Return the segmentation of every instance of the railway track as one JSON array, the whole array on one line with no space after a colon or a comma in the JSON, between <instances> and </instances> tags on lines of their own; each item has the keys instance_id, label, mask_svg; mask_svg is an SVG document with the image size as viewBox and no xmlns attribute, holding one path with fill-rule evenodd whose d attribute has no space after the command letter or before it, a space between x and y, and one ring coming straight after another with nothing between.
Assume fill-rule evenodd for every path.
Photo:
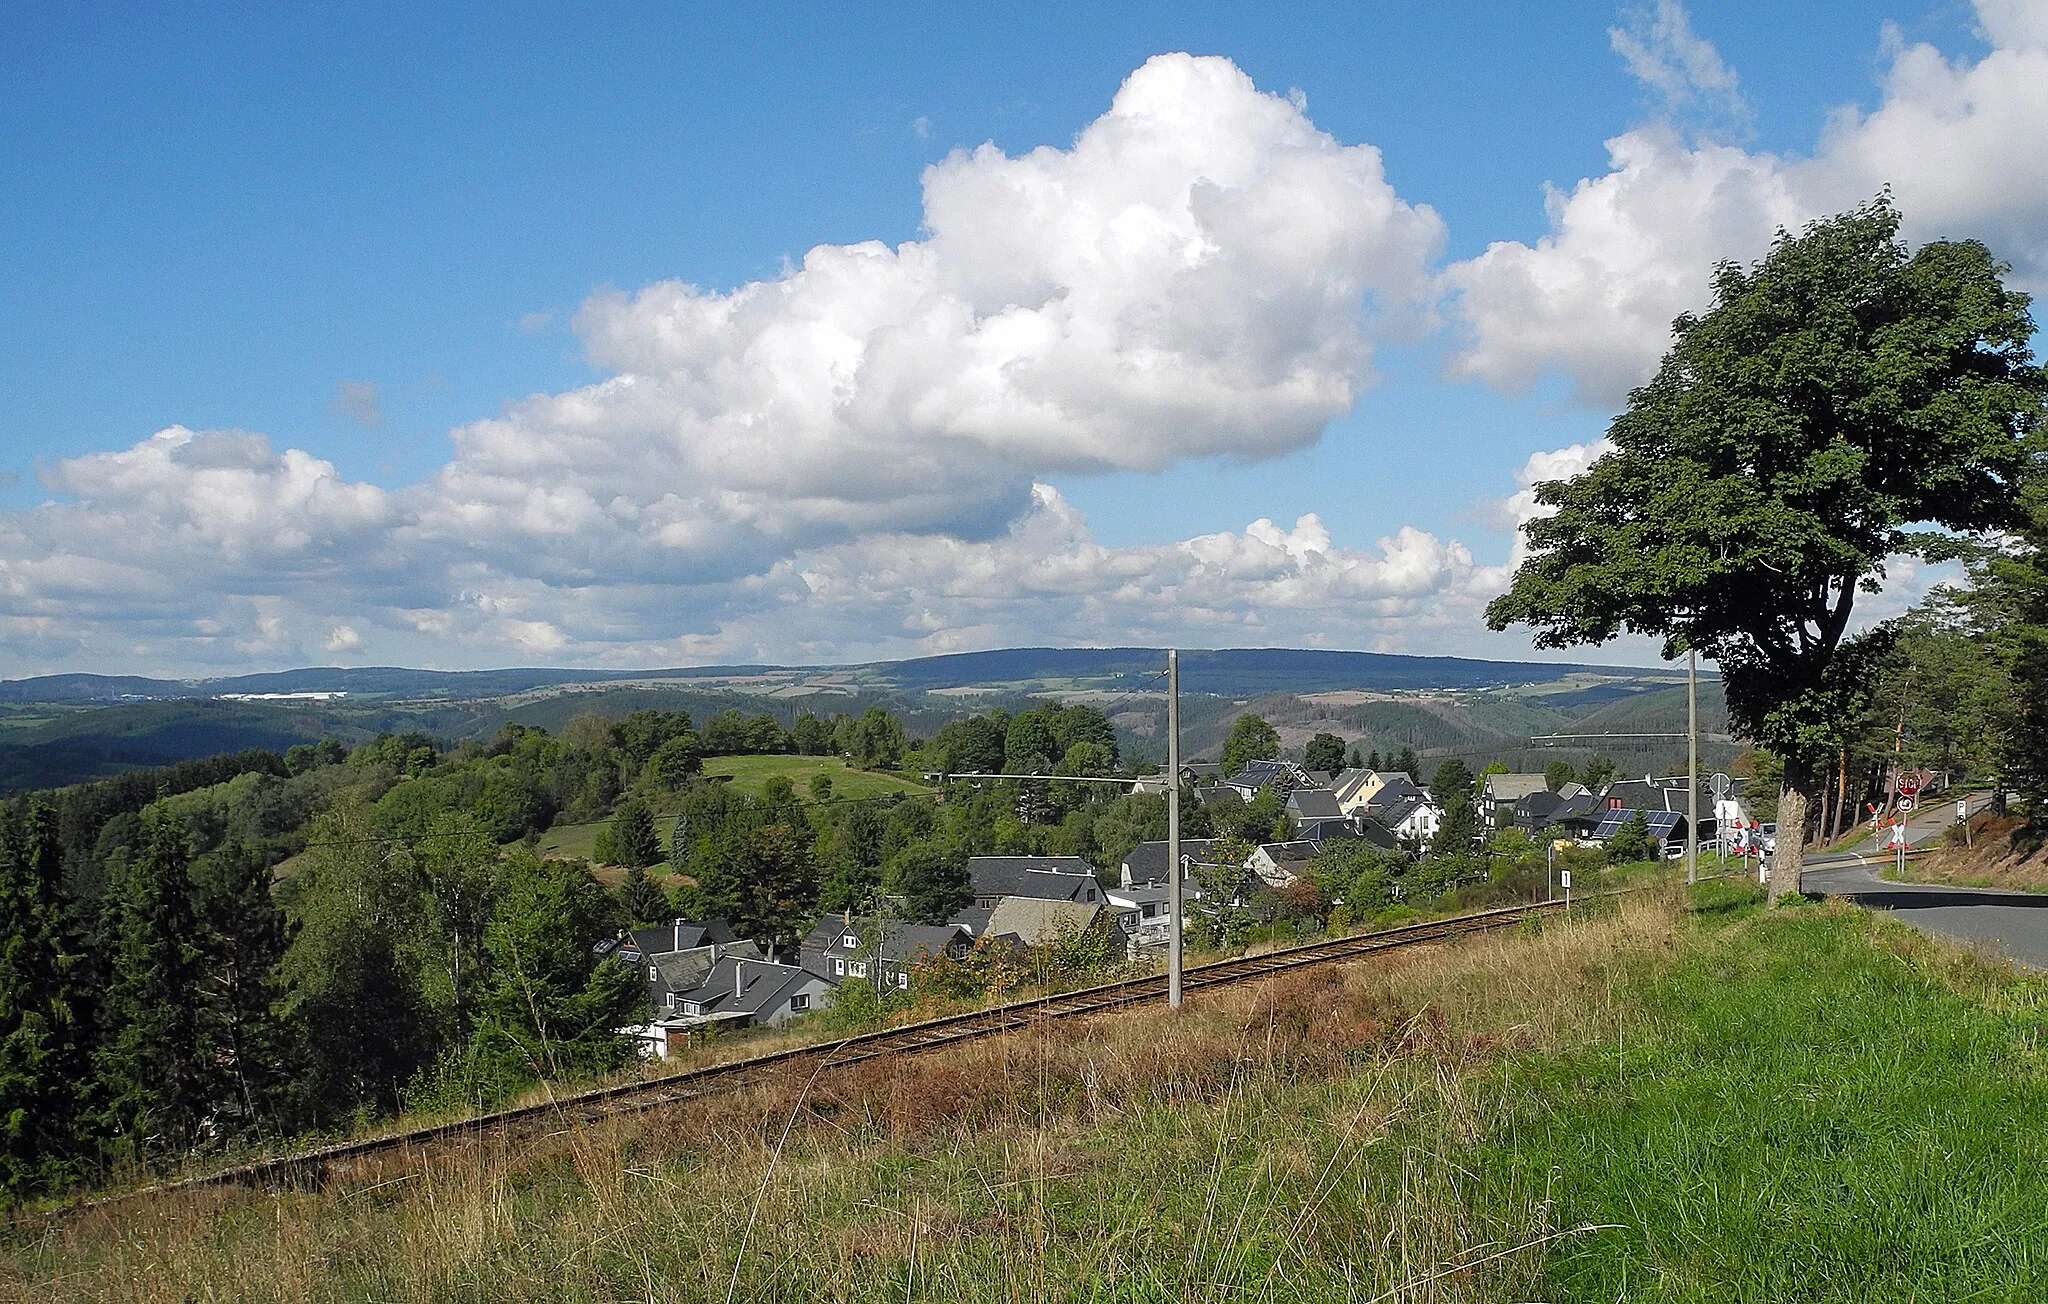
<instances>
[{"instance_id":1,"label":"railway track","mask_svg":"<svg viewBox=\"0 0 2048 1304\"><path fill-rule=\"evenodd\" d=\"M1164 999L1167 978L1161 974L1110 983L693 1069L669 1076L587 1090L541 1103L498 1111L455 1122L343 1142L102 1197L73 1207L79 1212L180 1191L234 1186L257 1188L319 1187L328 1179L382 1156L416 1154L473 1143L487 1136L517 1137L549 1134L609 1118L657 1109L761 1083L797 1067L819 1073L887 1056L916 1054L1025 1028L1041 1020L1083 1017ZM1183 971L1185 993L1265 977L1296 969L1509 927L1565 909L1562 902L1549 902L1487 910L1195 966Z\"/></svg>"}]
</instances>

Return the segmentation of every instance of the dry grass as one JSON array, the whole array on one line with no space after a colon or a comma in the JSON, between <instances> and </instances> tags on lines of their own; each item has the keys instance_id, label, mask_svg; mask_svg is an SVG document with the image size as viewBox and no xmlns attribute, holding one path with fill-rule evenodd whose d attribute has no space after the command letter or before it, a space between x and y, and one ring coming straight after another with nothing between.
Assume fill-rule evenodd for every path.
<instances>
[{"instance_id":1,"label":"dry grass","mask_svg":"<svg viewBox=\"0 0 2048 1304\"><path fill-rule=\"evenodd\" d=\"M321 1194L197 1193L151 1201L33 1232L19 1229L0 1267L0 1298L137 1300L748 1299L967 1299L1309 1297L1421 1300L1489 1298L1532 1284L1552 1228L1539 1193L1505 1226L1475 1224L1458 1196L1459 1169L1447 1159L1500 1124L1486 1082L1507 1052L1595 1043L1633 1016L1613 999L1616 972L1675 953L1685 931L1675 902L1644 897L1602 916L1203 994L1171 1022L1159 1010L1057 1023L915 1059L875 1061L811 1078L809 1070L733 1095L510 1147L484 1139L460 1156L397 1163Z\"/></svg>"},{"instance_id":2,"label":"dry grass","mask_svg":"<svg viewBox=\"0 0 2048 1304\"><path fill-rule=\"evenodd\" d=\"M2029 834L2020 816L1994 817L1987 811L1972 816L1970 845L1963 844L1952 832L1931 855L1909 861L1904 878L1909 881L2016 891L2048 892L2048 846ZM1898 877L1894 871L1885 870L1885 877Z\"/></svg>"}]
</instances>

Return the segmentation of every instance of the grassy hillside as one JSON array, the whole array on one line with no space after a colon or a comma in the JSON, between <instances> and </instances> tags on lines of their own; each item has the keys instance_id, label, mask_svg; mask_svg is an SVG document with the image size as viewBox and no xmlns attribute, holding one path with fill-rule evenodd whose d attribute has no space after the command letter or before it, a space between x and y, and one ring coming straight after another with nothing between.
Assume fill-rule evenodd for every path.
<instances>
[{"instance_id":1,"label":"grassy hillside","mask_svg":"<svg viewBox=\"0 0 2048 1304\"><path fill-rule=\"evenodd\" d=\"M707 757L703 765L706 776L730 776L735 788L758 797L770 778L781 777L788 779L800 794L806 794L812 777L821 773L832 781L835 798L864 798L899 793L929 793L931 788L895 776L852 769L839 758L789 755Z\"/></svg>"},{"instance_id":2,"label":"grassy hillside","mask_svg":"<svg viewBox=\"0 0 2048 1304\"><path fill-rule=\"evenodd\" d=\"M1743 889L1711 884L1690 913L1669 896L1545 930L1199 996L1171 1025L1158 1010L1042 1029L912 1061L882 1061L507 1149L488 1146L427 1169L412 1160L325 1195L205 1193L10 1232L0 1283L15 1298L338 1300L884 1299L1777 1301L2034 1300L2048 1292L2048 1081L2038 1055L2048 986L1979 963L1848 906L1754 913Z\"/></svg>"}]
</instances>

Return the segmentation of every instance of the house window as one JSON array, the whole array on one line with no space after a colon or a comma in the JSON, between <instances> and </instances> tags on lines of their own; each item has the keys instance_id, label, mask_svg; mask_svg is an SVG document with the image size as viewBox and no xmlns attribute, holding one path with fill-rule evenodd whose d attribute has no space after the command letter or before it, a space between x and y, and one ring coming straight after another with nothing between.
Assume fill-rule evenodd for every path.
<instances>
[{"instance_id":1,"label":"house window","mask_svg":"<svg viewBox=\"0 0 2048 1304\"><path fill-rule=\"evenodd\" d=\"M1095 889L1089 888L1086 892L1086 900L1091 903L1097 901L1097 893Z\"/></svg>"},{"instance_id":2,"label":"house window","mask_svg":"<svg viewBox=\"0 0 2048 1304\"><path fill-rule=\"evenodd\" d=\"M1144 903L1142 910L1142 917L1146 919L1151 919L1156 917L1159 912L1159 906L1155 903Z\"/></svg>"},{"instance_id":3,"label":"house window","mask_svg":"<svg viewBox=\"0 0 2048 1304\"><path fill-rule=\"evenodd\" d=\"M868 966L866 962L860 961L849 961L847 967L847 971L850 976L858 978L868 976Z\"/></svg>"},{"instance_id":4,"label":"house window","mask_svg":"<svg viewBox=\"0 0 2048 1304\"><path fill-rule=\"evenodd\" d=\"M658 981L659 974L657 965L649 965L648 976L649 981Z\"/></svg>"},{"instance_id":5,"label":"house window","mask_svg":"<svg viewBox=\"0 0 2048 1304\"><path fill-rule=\"evenodd\" d=\"M809 1009L809 994L798 994L791 997L789 1008L793 1011L801 1011Z\"/></svg>"},{"instance_id":6,"label":"house window","mask_svg":"<svg viewBox=\"0 0 2048 1304\"><path fill-rule=\"evenodd\" d=\"M849 933L842 935L840 942L841 946L850 948L858 946L858 939L856 935Z\"/></svg>"},{"instance_id":7,"label":"house window","mask_svg":"<svg viewBox=\"0 0 2048 1304\"><path fill-rule=\"evenodd\" d=\"M677 1000L675 992L670 992L666 994L665 1001L666 1008L673 1009L676 1007Z\"/></svg>"},{"instance_id":8,"label":"house window","mask_svg":"<svg viewBox=\"0 0 2048 1304\"><path fill-rule=\"evenodd\" d=\"M896 976L898 989L907 990L910 984L909 976L907 972L899 972Z\"/></svg>"},{"instance_id":9,"label":"house window","mask_svg":"<svg viewBox=\"0 0 2048 1304\"><path fill-rule=\"evenodd\" d=\"M684 1004L685 1013L691 1015L701 1015L703 1011L701 1003L691 1001Z\"/></svg>"},{"instance_id":10,"label":"house window","mask_svg":"<svg viewBox=\"0 0 2048 1304\"><path fill-rule=\"evenodd\" d=\"M835 958L833 962L834 968L835 975L843 975L846 970L846 965L843 958Z\"/></svg>"}]
</instances>

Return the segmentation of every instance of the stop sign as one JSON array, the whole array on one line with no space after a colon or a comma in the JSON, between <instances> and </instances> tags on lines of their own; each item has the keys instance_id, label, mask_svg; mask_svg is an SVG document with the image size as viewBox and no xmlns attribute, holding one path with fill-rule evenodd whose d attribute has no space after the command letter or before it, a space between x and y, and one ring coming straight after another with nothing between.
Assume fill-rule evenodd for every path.
<instances>
[{"instance_id":1,"label":"stop sign","mask_svg":"<svg viewBox=\"0 0 2048 1304\"><path fill-rule=\"evenodd\" d=\"M1916 771L1910 771L1901 772L1897 781L1897 790L1900 794L1908 796L1916 795L1922 788L1922 776Z\"/></svg>"}]
</instances>

